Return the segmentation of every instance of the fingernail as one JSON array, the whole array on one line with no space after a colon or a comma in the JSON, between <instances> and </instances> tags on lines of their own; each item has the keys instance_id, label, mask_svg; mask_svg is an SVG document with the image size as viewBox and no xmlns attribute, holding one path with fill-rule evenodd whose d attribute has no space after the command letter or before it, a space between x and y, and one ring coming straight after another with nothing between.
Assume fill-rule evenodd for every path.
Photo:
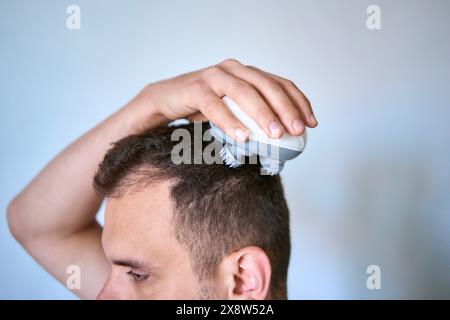
<instances>
[{"instance_id":1,"label":"fingernail","mask_svg":"<svg viewBox=\"0 0 450 320\"><path fill-rule=\"evenodd\" d=\"M310 119L311 124L313 125L317 125L318 122L317 121L314 115L312 114L311 114L309 119Z\"/></svg>"},{"instance_id":2,"label":"fingernail","mask_svg":"<svg viewBox=\"0 0 450 320\"><path fill-rule=\"evenodd\" d=\"M272 121L269 126L269 130L272 137L278 137L280 135L281 129L280 125L275 121Z\"/></svg>"},{"instance_id":3,"label":"fingernail","mask_svg":"<svg viewBox=\"0 0 450 320\"><path fill-rule=\"evenodd\" d=\"M300 120L296 119L295 119L292 124L292 126L294 130L294 131L299 132L300 132L304 129L303 124Z\"/></svg>"},{"instance_id":4,"label":"fingernail","mask_svg":"<svg viewBox=\"0 0 450 320\"><path fill-rule=\"evenodd\" d=\"M236 129L235 132L235 136L238 141L245 142L246 140L246 134L244 130L240 129Z\"/></svg>"}]
</instances>

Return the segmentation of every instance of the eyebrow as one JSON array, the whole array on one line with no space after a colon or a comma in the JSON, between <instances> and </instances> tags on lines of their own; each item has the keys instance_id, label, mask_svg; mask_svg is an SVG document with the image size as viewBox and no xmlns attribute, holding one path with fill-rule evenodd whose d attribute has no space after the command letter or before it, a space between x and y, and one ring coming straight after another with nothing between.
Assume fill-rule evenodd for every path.
<instances>
[{"instance_id":1,"label":"eyebrow","mask_svg":"<svg viewBox=\"0 0 450 320\"><path fill-rule=\"evenodd\" d=\"M153 268L152 267L145 263L137 260L131 259L115 259L111 262L115 265L129 267L137 269L141 269L149 271Z\"/></svg>"}]
</instances>

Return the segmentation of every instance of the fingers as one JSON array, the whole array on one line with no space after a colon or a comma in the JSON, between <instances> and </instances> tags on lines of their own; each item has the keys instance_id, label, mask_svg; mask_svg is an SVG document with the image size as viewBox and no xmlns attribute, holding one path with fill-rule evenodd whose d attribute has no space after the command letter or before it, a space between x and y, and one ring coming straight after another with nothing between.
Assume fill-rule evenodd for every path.
<instances>
[{"instance_id":1,"label":"fingers","mask_svg":"<svg viewBox=\"0 0 450 320\"><path fill-rule=\"evenodd\" d=\"M250 66L245 66L234 60L226 60L218 65L201 70L194 78L194 86L189 95L195 99L195 108L224 131L229 136L239 141L245 141L248 137L247 129L233 114L220 98L226 95L238 104L248 116L252 118L269 137L278 138L282 136L285 130L292 135L299 135L303 133L306 126L313 127L317 126L317 121L314 117L310 103L303 93L291 81Z\"/></svg>"},{"instance_id":2,"label":"fingers","mask_svg":"<svg viewBox=\"0 0 450 320\"><path fill-rule=\"evenodd\" d=\"M289 80L283 78L275 75L272 75L275 81L277 81L284 89L287 94L291 97L292 101L296 102L301 111L302 117L305 123L311 128L316 127L318 123L315 117L310 103L306 96L300 91L294 83Z\"/></svg>"},{"instance_id":3,"label":"fingers","mask_svg":"<svg viewBox=\"0 0 450 320\"><path fill-rule=\"evenodd\" d=\"M304 125L300 109L283 88L274 78L265 73L253 68L249 68L234 60L228 61L228 60L220 64L226 71L239 78L247 82L252 84L268 103L273 111L281 121L284 126L291 135L301 135L304 131Z\"/></svg>"},{"instance_id":4,"label":"fingers","mask_svg":"<svg viewBox=\"0 0 450 320\"><path fill-rule=\"evenodd\" d=\"M208 121L208 120L201 112L197 112L197 113L191 115L187 117L188 120L192 122L197 121Z\"/></svg>"},{"instance_id":5,"label":"fingers","mask_svg":"<svg viewBox=\"0 0 450 320\"><path fill-rule=\"evenodd\" d=\"M211 86L211 87L218 96L228 96L240 106L247 115L254 119L261 129L265 131L268 136L274 138L279 138L284 133L284 129L277 116L255 87L248 82L229 73L218 67L210 67L204 75L206 80Z\"/></svg>"},{"instance_id":6,"label":"fingers","mask_svg":"<svg viewBox=\"0 0 450 320\"><path fill-rule=\"evenodd\" d=\"M207 88L204 88L199 92L202 100L198 102L199 109L204 116L211 121L225 132L229 136L234 139L238 141L244 142L248 137L248 133L246 128L242 124L232 113L227 107L219 96L212 90L208 90Z\"/></svg>"},{"instance_id":7,"label":"fingers","mask_svg":"<svg viewBox=\"0 0 450 320\"><path fill-rule=\"evenodd\" d=\"M248 68L261 72L265 74L270 77L279 84L290 98L292 102L294 102L301 112L302 120L307 126L312 128L318 125L317 119L315 117L310 103L306 96L301 92L293 82L289 80L267 72L261 70L252 66L248 66Z\"/></svg>"}]
</instances>

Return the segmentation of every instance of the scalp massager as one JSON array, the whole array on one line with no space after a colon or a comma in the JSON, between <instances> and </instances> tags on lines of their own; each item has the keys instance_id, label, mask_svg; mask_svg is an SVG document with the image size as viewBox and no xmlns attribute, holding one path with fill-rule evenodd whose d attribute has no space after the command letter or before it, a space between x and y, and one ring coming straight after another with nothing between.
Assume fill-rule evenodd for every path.
<instances>
[{"instance_id":1,"label":"scalp massager","mask_svg":"<svg viewBox=\"0 0 450 320\"><path fill-rule=\"evenodd\" d=\"M248 130L249 139L244 142L238 142L228 136L219 128L210 121L212 135L223 144L220 155L226 164L231 168L235 168L245 163L246 157L258 156L263 173L273 175L278 174L283 168L285 162L294 158L301 154L306 145L307 139L306 128L304 133L300 136L292 136L285 132L279 139L269 138L263 130L258 126L256 122L243 112L237 104L229 98L225 96L223 100L225 104L229 109L241 122Z\"/></svg>"}]
</instances>

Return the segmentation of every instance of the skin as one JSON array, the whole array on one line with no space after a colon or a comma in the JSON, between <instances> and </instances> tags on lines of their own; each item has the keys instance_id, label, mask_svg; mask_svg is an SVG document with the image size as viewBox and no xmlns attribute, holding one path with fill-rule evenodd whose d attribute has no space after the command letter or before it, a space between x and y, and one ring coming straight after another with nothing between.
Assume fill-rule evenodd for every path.
<instances>
[{"instance_id":1,"label":"skin","mask_svg":"<svg viewBox=\"0 0 450 320\"><path fill-rule=\"evenodd\" d=\"M111 143L129 135L162 125L179 118L212 121L233 138L240 140L248 139L245 127L229 112L220 98L226 95L238 103L245 112L253 118L270 137L278 138L286 131L293 135L302 135L305 126L312 127L317 126L309 101L291 81L250 66L246 66L233 59L228 59L216 65L170 79L147 85L133 100L64 149L9 203L7 216L11 232L35 260L64 285L68 277L67 266L78 265L82 271L81 288L73 292L84 299L104 298L109 299L186 299L210 298L231 299L269 299L271 266L266 254L258 247L246 247L228 254L218 265L211 279L200 281L191 266L187 250L176 241L171 223L173 213L169 195L170 181L165 181L134 194L115 199L107 199L104 230L96 221L95 217L103 199L92 187L92 178Z\"/></svg>"},{"instance_id":2,"label":"skin","mask_svg":"<svg viewBox=\"0 0 450 320\"><path fill-rule=\"evenodd\" d=\"M120 299L124 298L139 299L166 299L173 298L198 299L200 290L199 284L192 270L188 253L185 248L181 247L175 237L171 219L173 214L169 197L169 181L147 188L141 192L116 199L110 199L107 203L107 209L105 215L105 226L102 238L103 247L106 256L111 263L111 272L98 297L102 299ZM183 286L178 285L183 282Z\"/></svg>"}]
</instances>

